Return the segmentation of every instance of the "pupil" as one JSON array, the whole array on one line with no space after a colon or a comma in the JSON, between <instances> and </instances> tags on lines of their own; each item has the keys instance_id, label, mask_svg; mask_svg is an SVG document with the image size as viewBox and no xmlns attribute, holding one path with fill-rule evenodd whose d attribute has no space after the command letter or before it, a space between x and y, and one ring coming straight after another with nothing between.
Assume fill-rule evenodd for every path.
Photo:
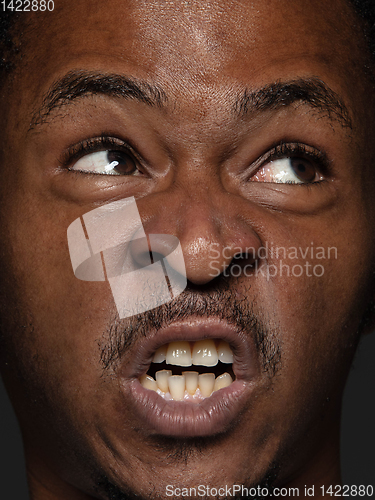
<instances>
[{"instance_id":1,"label":"pupil","mask_svg":"<svg viewBox=\"0 0 375 500\"><path fill-rule=\"evenodd\" d=\"M314 165L310 161L303 159L292 159L291 164L295 174L299 179L305 182L314 182L316 175L316 169Z\"/></svg>"},{"instance_id":2,"label":"pupil","mask_svg":"<svg viewBox=\"0 0 375 500\"><path fill-rule=\"evenodd\" d=\"M117 173L123 175L129 175L135 173L137 169L135 162L131 157L131 156L123 152L119 151L108 151L108 159L109 163L117 162L117 165L112 169Z\"/></svg>"}]
</instances>

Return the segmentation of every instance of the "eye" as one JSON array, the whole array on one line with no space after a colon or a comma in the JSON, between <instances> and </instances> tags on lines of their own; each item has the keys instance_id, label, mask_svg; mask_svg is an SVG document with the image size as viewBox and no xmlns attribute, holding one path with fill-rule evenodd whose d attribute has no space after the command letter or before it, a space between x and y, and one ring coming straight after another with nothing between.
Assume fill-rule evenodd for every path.
<instances>
[{"instance_id":1,"label":"eye","mask_svg":"<svg viewBox=\"0 0 375 500\"><path fill-rule=\"evenodd\" d=\"M329 174L329 162L325 154L321 151L306 145L298 143L282 143L277 146L260 160L261 165L252 176L249 180L255 182L279 183L290 184L309 184L316 183L325 179L325 175Z\"/></svg>"},{"instance_id":2,"label":"eye","mask_svg":"<svg viewBox=\"0 0 375 500\"><path fill-rule=\"evenodd\" d=\"M138 168L136 159L128 152L118 150L107 150L105 151L99 151L87 154L83 156L70 167L70 170L73 170L83 172L110 175L136 175L140 173Z\"/></svg>"},{"instance_id":3,"label":"eye","mask_svg":"<svg viewBox=\"0 0 375 500\"><path fill-rule=\"evenodd\" d=\"M262 166L252 178L251 181L281 183L309 183L316 182L322 179L322 178L313 162L307 159L299 158L283 158L268 162L267 164Z\"/></svg>"}]
</instances>

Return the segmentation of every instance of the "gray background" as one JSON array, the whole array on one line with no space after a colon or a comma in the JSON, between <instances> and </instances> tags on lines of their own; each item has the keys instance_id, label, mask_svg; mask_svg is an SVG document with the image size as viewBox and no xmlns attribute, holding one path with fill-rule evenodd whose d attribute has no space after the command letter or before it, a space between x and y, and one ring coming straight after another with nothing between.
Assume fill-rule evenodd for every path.
<instances>
[{"instance_id":1,"label":"gray background","mask_svg":"<svg viewBox=\"0 0 375 500\"><path fill-rule=\"evenodd\" d=\"M375 485L375 416L375 332L363 339L350 374L344 399L342 430L342 463L344 484L353 485ZM22 445L20 435L13 411L0 379L0 481L2 494L0 499L13 500L27 500L28 497L23 459Z\"/></svg>"}]
</instances>

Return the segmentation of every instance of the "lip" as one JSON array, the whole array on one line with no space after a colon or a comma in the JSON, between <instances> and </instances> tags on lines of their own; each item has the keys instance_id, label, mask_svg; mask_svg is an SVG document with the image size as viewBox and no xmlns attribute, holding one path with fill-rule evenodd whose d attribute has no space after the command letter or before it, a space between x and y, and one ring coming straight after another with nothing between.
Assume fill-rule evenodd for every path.
<instances>
[{"instance_id":1,"label":"lip","mask_svg":"<svg viewBox=\"0 0 375 500\"><path fill-rule=\"evenodd\" d=\"M151 433L177 437L209 436L224 432L239 415L246 403L255 385L255 381L260 373L258 357L252 336L239 331L236 327L222 320L195 318L188 321L176 322L157 331L150 332L147 338L140 339L132 350L131 362L123 362L119 368L118 375L123 395L128 403L132 400L132 406L139 422L143 424L144 429ZM161 346L175 340L197 341L204 339L221 339L229 343L233 351L234 361L232 366L235 378L232 384L215 392L209 397L199 402L177 401L167 401L154 391L145 389L140 383L138 378L147 371L151 363L153 354Z\"/></svg>"}]
</instances>

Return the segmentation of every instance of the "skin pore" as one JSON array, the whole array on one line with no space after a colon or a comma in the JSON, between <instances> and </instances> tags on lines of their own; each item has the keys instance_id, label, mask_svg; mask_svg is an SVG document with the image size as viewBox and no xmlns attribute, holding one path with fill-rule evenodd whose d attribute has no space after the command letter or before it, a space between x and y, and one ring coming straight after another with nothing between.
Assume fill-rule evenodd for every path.
<instances>
[{"instance_id":1,"label":"skin pore","mask_svg":"<svg viewBox=\"0 0 375 500\"><path fill-rule=\"evenodd\" d=\"M373 194L372 87L363 71L365 48L350 22L354 13L344 0L300 2L296 0L247 1L105 1L56 2L56 11L34 14L25 33L24 54L1 97L3 141L1 149L0 220L3 236L0 264L1 370L22 428L32 500L152 498L166 499L166 485L191 487L201 483L215 487L234 484L294 487L316 486L317 496L321 484L339 484L339 423L342 391L362 328L362 321L373 293ZM256 376L244 376L245 398L235 418L213 435L179 437L159 435L150 424L141 420L131 392L134 366L146 341L156 339L169 326L212 324L215 329L219 320L235 328L250 353ZM66 234L70 222L102 204L134 195L146 233L172 234L180 238L189 285L182 295L159 309L125 320L118 319L108 283L79 281L72 272ZM227 269L237 254L240 266L253 261L245 249L265 247L267 243L278 248L337 248L337 258L324 259L324 275L320 276L212 276L212 246L220 250L219 269ZM74 169L83 156L93 153L92 140L97 150L130 150L134 158L132 175L99 175ZM269 182L267 167L276 154L281 158L292 156L295 149L316 168L316 180L298 184ZM257 261L259 268L279 264L276 256ZM304 265L303 257L283 263ZM311 264L323 264L312 256Z\"/></svg>"}]
</instances>

